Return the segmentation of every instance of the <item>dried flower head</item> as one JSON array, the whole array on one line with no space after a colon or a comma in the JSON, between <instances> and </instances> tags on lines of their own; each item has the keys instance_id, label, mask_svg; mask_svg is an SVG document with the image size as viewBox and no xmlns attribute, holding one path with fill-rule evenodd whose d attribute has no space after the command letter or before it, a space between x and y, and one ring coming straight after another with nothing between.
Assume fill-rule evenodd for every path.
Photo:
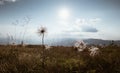
<instances>
[{"instance_id":1,"label":"dried flower head","mask_svg":"<svg viewBox=\"0 0 120 73\"><path fill-rule=\"evenodd\" d=\"M45 49L48 50L52 47L48 45L45 45Z\"/></svg>"},{"instance_id":2,"label":"dried flower head","mask_svg":"<svg viewBox=\"0 0 120 73\"><path fill-rule=\"evenodd\" d=\"M78 51L83 51L86 47L86 43L85 43L82 41L77 41L74 45L75 49L76 47Z\"/></svg>"},{"instance_id":3,"label":"dried flower head","mask_svg":"<svg viewBox=\"0 0 120 73\"><path fill-rule=\"evenodd\" d=\"M46 33L46 28L44 27L40 27L38 30L38 32L40 35Z\"/></svg>"},{"instance_id":4,"label":"dried flower head","mask_svg":"<svg viewBox=\"0 0 120 73\"><path fill-rule=\"evenodd\" d=\"M100 53L98 52L100 51L98 47L93 46L89 48L90 54L90 56L94 56Z\"/></svg>"}]
</instances>

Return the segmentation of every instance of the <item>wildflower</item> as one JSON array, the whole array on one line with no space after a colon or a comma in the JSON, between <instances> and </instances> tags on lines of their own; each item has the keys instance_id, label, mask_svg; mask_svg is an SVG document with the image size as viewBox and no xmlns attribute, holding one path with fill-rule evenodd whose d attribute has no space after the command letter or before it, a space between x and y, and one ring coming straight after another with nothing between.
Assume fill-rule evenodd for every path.
<instances>
[{"instance_id":1,"label":"wildflower","mask_svg":"<svg viewBox=\"0 0 120 73\"><path fill-rule=\"evenodd\" d=\"M41 27L38 29L38 33L41 35L45 33L46 33L46 28L45 27Z\"/></svg>"},{"instance_id":2,"label":"wildflower","mask_svg":"<svg viewBox=\"0 0 120 73\"><path fill-rule=\"evenodd\" d=\"M74 47L77 48L78 51L83 51L86 47L86 43L83 42L83 41L79 41L75 43Z\"/></svg>"},{"instance_id":3,"label":"wildflower","mask_svg":"<svg viewBox=\"0 0 120 73\"><path fill-rule=\"evenodd\" d=\"M89 48L90 54L90 56L94 56L98 54L99 54L99 48L97 47L91 46L93 47Z\"/></svg>"},{"instance_id":4,"label":"wildflower","mask_svg":"<svg viewBox=\"0 0 120 73\"><path fill-rule=\"evenodd\" d=\"M84 50L85 49L82 49L78 48L79 53L80 52Z\"/></svg>"},{"instance_id":5,"label":"wildflower","mask_svg":"<svg viewBox=\"0 0 120 73\"><path fill-rule=\"evenodd\" d=\"M44 27L42 27L38 29L38 34L41 35L42 35L42 45L44 45L44 35L46 32L46 28Z\"/></svg>"},{"instance_id":6,"label":"wildflower","mask_svg":"<svg viewBox=\"0 0 120 73\"><path fill-rule=\"evenodd\" d=\"M48 45L45 45L45 49L48 50L52 47Z\"/></svg>"},{"instance_id":7,"label":"wildflower","mask_svg":"<svg viewBox=\"0 0 120 73\"><path fill-rule=\"evenodd\" d=\"M38 34L42 36L42 66L44 69L45 63L45 61L44 63L45 59L45 53L44 40L44 36L46 32L46 28L44 27L42 27L38 29Z\"/></svg>"}]
</instances>

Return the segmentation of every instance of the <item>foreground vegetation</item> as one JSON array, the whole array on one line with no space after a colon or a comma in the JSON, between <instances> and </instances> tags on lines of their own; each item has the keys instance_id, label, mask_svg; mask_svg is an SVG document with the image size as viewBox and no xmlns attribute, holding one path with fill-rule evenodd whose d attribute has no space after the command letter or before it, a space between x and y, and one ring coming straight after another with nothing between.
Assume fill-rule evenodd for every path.
<instances>
[{"instance_id":1,"label":"foreground vegetation","mask_svg":"<svg viewBox=\"0 0 120 73\"><path fill-rule=\"evenodd\" d=\"M41 62L41 46L30 46L30 45L25 47L15 46L0 46L0 73L44 73L42 72L47 73L120 73L120 47L114 45L110 45L102 48L100 48L100 54L93 57L92 58L89 54L89 51L85 50L81 52L74 50L74 48L72 47L54 46L49 49L48 48L45 52L45 66L43 69Z\"/></svg>"}]
</instances>

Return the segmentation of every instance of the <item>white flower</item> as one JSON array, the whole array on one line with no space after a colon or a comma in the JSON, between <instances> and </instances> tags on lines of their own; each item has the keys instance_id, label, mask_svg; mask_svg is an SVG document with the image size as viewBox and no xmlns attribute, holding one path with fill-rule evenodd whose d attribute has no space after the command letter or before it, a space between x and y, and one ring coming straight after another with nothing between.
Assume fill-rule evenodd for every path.
<instances>
[{"instance_id":1,"label":"white flower","mask_svg":"<svg viewBox=\"0 0 120 73\"><path fill-rule=\"evenodd\" d=\"M45 49L48 50L52 47L48 45L45 45Z\"/></svg>"},{"instance_id":2,"label":"white flower","mask_svg":"<svg viewBox=\"0 0 120 73\"><path fill-rule=\"evenodd\" d=\"M99 54L99 48L94 46L93 45L90 49L89 47L90 55L90 56L94 56L98 54Z\"/></svg>"},{"instance_id":3,"label":"white flower","mask_svg":"<svg viewBox=\"0 0 120 73\"><path fill-rule=\"evenodd\" d=\"M85 43L82 41L77 41L74 45L75 49L76 47L78 51L83 51L86 47L86 43Z\"/></svg>"},{"instance_id":4,"label":"white flower","mask_svg":"<svg viewBox=\"0 0 120 73\"><path fill-rule=\"evenodd\" d=\"M82 49L78 48L79 53L80 52L84 50L85 49Z\"/></svg>"}]
</instances>

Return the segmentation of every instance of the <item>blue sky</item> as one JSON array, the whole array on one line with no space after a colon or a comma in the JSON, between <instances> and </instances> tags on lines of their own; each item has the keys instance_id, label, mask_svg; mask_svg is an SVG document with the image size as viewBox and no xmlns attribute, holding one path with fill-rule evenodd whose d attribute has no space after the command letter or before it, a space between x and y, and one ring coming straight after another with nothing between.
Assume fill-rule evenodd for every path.
<instances>
[{"instance_id":1,"label":"blue sky","mask_svg":"<svg viewBox=\"0 0 120 73\"><path fill-rule=\"evenodd\" d=\"M61 38L75 38L79 39L84 38L93 38L97 39L114 40L120 40L120 33L119 35L120 28L119 30L120 24L120 0L0 0L0 37L7 37L7 35L9 35L14 37L17 39L22 39L24 33L25 31L24 39L28 39L36 41L38 41L39 37L37 33L37 29L42 26L44 26L47 28L46 39L50 39L54 40ZM28 25L27 23L28 21Z\"/></svg>"}]
</instances>

